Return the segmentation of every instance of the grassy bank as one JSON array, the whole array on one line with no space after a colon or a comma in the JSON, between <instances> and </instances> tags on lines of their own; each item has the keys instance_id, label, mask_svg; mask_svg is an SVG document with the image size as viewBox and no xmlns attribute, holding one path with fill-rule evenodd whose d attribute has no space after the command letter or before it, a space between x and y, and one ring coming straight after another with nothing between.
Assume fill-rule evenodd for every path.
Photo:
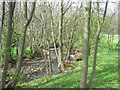
<instances>
[{"instance_id":1,"label":"grassy bank","mask_svg":"<svg viewBox=\"0 0 120 90\"><path fill-rule=\"evenodd\" d=\"M118 50L115 50L109 51L105 48L101 48L100 50L99 48L97 63L96 74L95 72L94 82L92 86L94 88L107 88L109 87L114 88L118 88ZM81 67L82 63L80 60L77 64L77 68L72 71L64 73L63 73L56 75L50 76L43 78L34 80L30 82L18 84L18 86L22 87L23 88L79 88L80 79L81 75ZM93 56L90 56L89 63L88 76L88 80L89 78L91 73L93 60Z\"/></svg>"}]
</instances>

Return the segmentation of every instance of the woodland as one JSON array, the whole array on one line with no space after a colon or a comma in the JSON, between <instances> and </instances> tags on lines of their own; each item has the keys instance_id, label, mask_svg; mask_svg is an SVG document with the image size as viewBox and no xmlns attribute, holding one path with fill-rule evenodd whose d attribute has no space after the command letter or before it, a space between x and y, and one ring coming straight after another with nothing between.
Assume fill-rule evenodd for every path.
<instances>
[{"instance_id":1,"label":"woodland","mask_svg":"<svg viewBox=\"0 0 120 90\"><path fill-rule=\"evenodd\" d=\"M27 0L21 1L13 0L9 1L5 0L1 0L0 3L0 89L5 88L13 88L17 89L30 88L98 88L119 89L119 79L118 70L119 72L118 63L118 52L120 48L120 43L118 30L119 28L118 16L119 14L119 2L115 2L110 0L98 0L94 1L80 0L79 1L73 0L60 0L56 1L34 0Z\"/></svg>"}]
</instances>

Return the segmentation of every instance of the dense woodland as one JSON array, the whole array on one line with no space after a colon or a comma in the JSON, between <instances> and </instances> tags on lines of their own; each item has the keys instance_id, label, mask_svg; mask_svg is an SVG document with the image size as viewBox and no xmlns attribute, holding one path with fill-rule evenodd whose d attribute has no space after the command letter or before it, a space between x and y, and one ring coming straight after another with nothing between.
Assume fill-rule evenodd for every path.
<instances>
[{"instance_id":1,"label":"dense woodland","mask_svg":"<svg viewBox=\"0 0 120 90\"><path fill-rule=\"evenodd\" d=\"M119 2L112 2L108 0L104 0L88 1L83 1L81 0L77 2L73 0L62 0L50 2L35 0L32 3L30 0L26 0L23 2L18 2L15 0L13 2L9 2L5 0L1 0L4 2L0 2L0 63L0 75L1 73L0 86L2 88L118 88L118 52L120 41L118 38L119 34L118 33L118 14Z\"/></svg>"}]
</instances>

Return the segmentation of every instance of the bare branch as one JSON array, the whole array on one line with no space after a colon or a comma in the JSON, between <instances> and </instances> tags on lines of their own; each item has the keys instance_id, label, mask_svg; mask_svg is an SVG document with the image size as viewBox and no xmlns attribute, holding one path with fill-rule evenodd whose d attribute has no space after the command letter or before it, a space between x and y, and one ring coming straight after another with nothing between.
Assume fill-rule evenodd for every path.
<instances>
[{"instance_id":1,"label":"bare branch","mask_svg":"<svg viewBox=\"0 0 120 90\"><path fill-rule=\"evenodd\" d=\"M72 5L74 2L72 2L68 7L62 14L64 15Z\"/></svg>"}]
</instances>

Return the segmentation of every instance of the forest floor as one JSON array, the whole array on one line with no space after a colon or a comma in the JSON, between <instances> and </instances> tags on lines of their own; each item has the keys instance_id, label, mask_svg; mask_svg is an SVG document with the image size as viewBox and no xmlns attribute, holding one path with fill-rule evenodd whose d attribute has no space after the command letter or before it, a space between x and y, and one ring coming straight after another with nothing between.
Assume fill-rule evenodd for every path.
<instances>
[{"instance_id":1,"label":"forest floor","mask_svg":"<svg viewBox=\"0 0 120 90\"><path fill-rule=\"evenodd\" d=\"M92 87L93 88L118 88L118 50L112 50L110 51L106 48L100 47L98 51L97 65L96 70L96 71L93 84ZM22 83L18 83L18 85L16 85L21 87L19 88L79 88L80 84L81 71L82 61L80 61L74 64L78 65L76 66L78 67L74 69L69 72L57 74L57 75L48 76L43 78L33 80L29 82ZM88 77L88 81L90 76L91 75L93 59L93 56L92 53L89 59Z\"/></svg>"}]
</instances>

